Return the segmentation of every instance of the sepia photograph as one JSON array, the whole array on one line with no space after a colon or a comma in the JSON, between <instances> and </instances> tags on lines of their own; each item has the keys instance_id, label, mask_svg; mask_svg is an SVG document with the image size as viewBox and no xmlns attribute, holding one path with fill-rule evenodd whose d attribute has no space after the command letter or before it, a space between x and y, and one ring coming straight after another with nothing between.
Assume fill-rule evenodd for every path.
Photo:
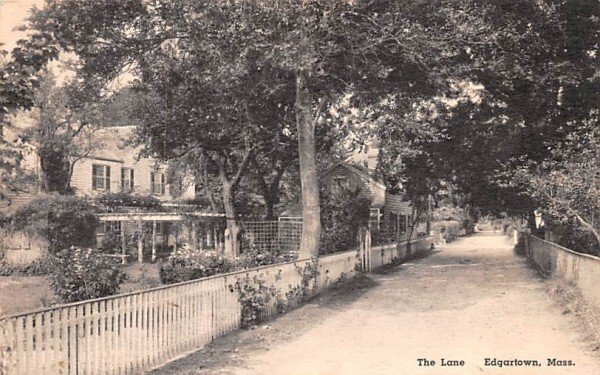
<instances>
[{"instance_id":1,"label":"sepia photograph","mask_svg":"<svg viewBox=\"0 0 600 375\"><path fill-rule=\"evenodd\" d=\"M600 375L600 0L0 0L0 375Z\"/></svg>"}]
</instances>

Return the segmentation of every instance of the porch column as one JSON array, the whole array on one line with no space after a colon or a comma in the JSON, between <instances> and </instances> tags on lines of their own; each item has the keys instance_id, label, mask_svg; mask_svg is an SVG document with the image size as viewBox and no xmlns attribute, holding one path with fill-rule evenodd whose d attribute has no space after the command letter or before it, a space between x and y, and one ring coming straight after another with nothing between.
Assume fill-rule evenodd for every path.
<instances>
[{"instance_id":1,"label":"porch column","mask_svg":"<svg viewBox=\"0 0 600 375\"><path fill-rule=\"evenodd\" d=\"M178 224L177 228L176 226L173 235L174 239L173 248L173 252L176 252L177 250L177 244L179 239L180 229L181 231L181 226Z\"/></svg>"},{"instance_id":2,"label":"porch column","mask_svg":"<svg viewBox=\"0 0 600 375\"><path fill-rule=\"evenodd\" d=\"M396 235L396 237L399 239L401 237L400 232L401 227L400 224L400 218L401 218L400 214L396 214L395 217L396 219L394 224Z\"/></svg>"},{"instance_id":3,"label":"porch column","mask_svg":"<svg viewBox=\"0 0 600 375\"><path fill-rule=\"evenodd\" d=\"M196 229L196 223L195 219L192 219L191 232L191 244L192 248L196 250L198 247Z\"/></svg>"},{"instance_id":4,"label":"porch column","mask_svg":"<svg viewBox=\"0 0 600 375\"><path fill-rule=\"evenodd\" d=\"M138 244L138 262L141 263L143 262L143 223L141 219L139 221L138 229L139 227Z\"/></svg>"},{"instance_id":5,"label":"porch column","mask_svg":"<svg viewBox=\"0 0 600 375\"><path fill-rule=\"evenodd\" d=\"M213 236L212 223L208 222L210 223L207 223L206 231L207 241L207 247L209 248L213 247L214 249L213 243L214 245Z\"/></svg>"},{"instance_id":6,"label":"porch column","mask_svg":"<svg viewBox=\"0 0 600 375\"><path fill-rule=\"evenodd\" d=\"M156 259L156 220L153 221L152 234L152 257L151 259L153 263Z\"/></svg>"},{"instance_id":7,"label":"porch column","mask_svg":"<svg viewBox=\"0 0 600 375\"><path fill-rule=\"evenodd\" d=\"M127 263L126 256L126 243L125 224L127 222L123 221L121 223L121 234L122 240L121 238L122 246L122 264L126 264Z\"/></svg>"},{"instance_id":8,"label":"porch column","mask_svg":"<svg viewBox=\"0 0 600 375\"><path fill-rule=\"evenodd\" d=\"M213 229L214 248L214 249L218 251L220 251L219 238L217 228L217 226L215 222L214 221L212 225Z\"/></svg>"}]
</instances>

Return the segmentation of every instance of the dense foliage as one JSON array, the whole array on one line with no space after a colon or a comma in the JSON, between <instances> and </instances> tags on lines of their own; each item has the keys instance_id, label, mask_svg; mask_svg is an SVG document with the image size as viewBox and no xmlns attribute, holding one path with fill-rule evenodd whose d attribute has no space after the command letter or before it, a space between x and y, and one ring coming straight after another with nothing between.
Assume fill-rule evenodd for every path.
<instances>
[{"instance_id":1,"label":"dense foliage","mask_svg":"<svg viewBox=\"0 0 600 375\"><path fill-rule=\"evenodd\" d=\"M124 192L116 192L114 193L106 193L97 197L96 200L97 204L102 208L108 210L115 210L121 207L134 207L152 209L154 210L160 207L160 200L150 195L141 195Z\"/></svg>"},{"instance_id":2,"label":"dense foliage","mask_svg":"<svg viewBox=\"0 0 600 375\"><path fill-rule=\"evenodd\" d=\"M20 150L11 142L7 142L4 136L4 128L11 125L7 120L8 115L20 109L30 109L34 104L35 91L39 85L39 73L46 65L48 61L56 58L60 51L54 43L51 33L40 31L31 33L28 39L19 41L9 57L5 51L0 48L0 193L15 188L14 180L19 178L21 157Z\"/></svg>"},{"instance_id":3,"label":"dense foliage","mask_svg":"<svg viewBox=\"0 0 600 375\"><path fill-rule=\"evenodd\" d=\"M176 251L172 253L168 259L160 264L160 275L162 283L167 284L176 283L229 272L235 270L235 263L231 260L215 252L207 252L199 251L187 246L183 246Z\"/></svg>"},{"instance_id":4,"label":"dense foliage","mask_svg":"<svg viewBox=\"0 0 600 375\"><path fill-rule=\"evenodd\" d=\"M43 257L29 264L23 265L8 265L4 259L0 259L0 276L41 276L49 274L50 270L51 262L49 256L43 256Z\"/></svg>"},{"instance_id":5,"label":"dense foliage","mask_svg":"<svg viewBox=\"0 0 600 375\"><path fill-rule=\"evenodd\" d=\"M195 250L187 246L184 246L171 254L166 260L160 263L160 275L162 283L169 284L201 278L234 271L248 269L285 262L292 261L297 259L297 254L275 254L269 251L254 246L243 250L245 251L233 260L225 257L221 254L211 251Z\"/></svg>"},{"instance_id":6,"label":"dense foliage","mask_svg":"<svg viewBox=\"0 0 600 375\"><path fill-rule=\"evenodd\" d=\"M327 254L345 251L357 246L359 242L359 234L361 229L367 228L369 219L370 207L370 199L360 190L353 191L344 189L332 195L323 197L321 214L323 230L321 234L320 250L319 254Z\"/></svg>"},{"instance_id":7,"label":"dense foliage","mask_svg":"<svg viewBox=\"0 0 600 375\"><path fill-rule=\"evenodd\" d=\"M461 222L453 220L446 220L444 221L439 221L433 222L431 230L433 235L437 235L445 242L450 242L459 237L459 236L464 228Z\"/></svg>"},{"instance_id":8,"label":"dense foliage","mask_svg":"<svg viewBox=\"0 0 600 375\"><path fill-rule=\"evenodd\" d=\"M50 283L53 290L64 302L73 302L113 295L118 292L120 284L125 280L125 276L118 268L114 260L103 257L98 250L88 248L72 247L60 251L51 257L51 271L49 275Z\"/></svg>"},{"instance_id":9,"label":"dense foliage","mask_svg":"<svg viewBox=\"0 0 600 375\"><path fill-rule=\"evenodd\" d=\"M33 14L31 25L37 30L50 33L64 49L77 55L81 64L80 73L90 82L108 85L126 69L133 68L136 78L134 85L146 98L139 134L142 140L150 139L147 151L163 157L174 157L197 152L208 157L222 182L222 195L230 230L237 234L233 195L250 164L265 178L261 193L269 197L281 178L281 173L297 156L289 153L297 142L304 222L302 241L304 256L317 256L320 229L319 196L316 168L316 133L331 105L346 96L358 105L376 102L384 95L399 92L405 95L434 95L439 87L448 87L447 76L460 72L473 63L465 55L463 46L483 44L492 48L495 40L486 41L480 26L484 19L475 5L463 6L461 1L426 4L422 2L364 1L346 2L332 1L224 2L153 1L130 0L112 4L99 4L95 1L48 1L44 10ZM265 167L274 169L272 175L261 174ZM438 69L450 62L456 69ZM268 216L274 202L266 202Z\"/></svg>"},{"instance_id":10,"label":"dense foliage","mask_svg":"<svg viewBox=\"0 0 600 375\"><path fill-rule=\"evenodd\" d=\"M95 239L95 232L99 224L95 211L95 207L88 201L82 198L71 196L49 195L32 201L20 209L13 215L11 223L13 229L42 237L48 241L48 250L51 255L73 246L93 246Z\"/></svg>"},{"instance_id":11,"label":"dense foliage","mask_svg":"<svg viewBox=\"0 0 600 375\"><path fill-rule=\"evenodd\" d=\"M239 269L248 269L293 260L297 257L297 254L277 254L272 251L253 245L249 245L236 259L236 267Z\"/></svg>"},{"instance_id":12,"label":"dense foliage","mask_svg":"<svg viewBox=\"0 0 600 375\"><path fill-rule=\"evenodd\" d=\"M600 5L597 0L565 1L561 0L525 1L486 0L412 1L243 1L225 2L166 0L105 2L68 0L47 2L44 9L33 14L31 36L12 55L11 63L0 77L0 83L9 83L1 99L11 108L32 105L30 76L57 54L57 47L78 57L78 78L95 92L105 92L126 71L134 75L133 86L142 99L138 141L148 141L146 152L163 158L191 156L189 165L199 166L207 159L210 172L221 180L220 192L231 232L237 237L235 196L243 177L251 175L265 200L266 216L271 216L276 200L268 201L280 187L285 170L297 162L301 181L304 223L301 250L311 257L317 254L320 229L315 140L319 127L340 123L351 128L355 125L343 115L328 123L334 104L346 100L345 107L369 108L367 119L379 125L375 132L382 142L380 169L391 191L402 190L420 216L444 181L455 185L472 206L484 213L508 212L512 215L527 215L546 201L531 193L533 185L515 179L516 170L523 166L537 174L535 165L552 160L555 146L581 129L600 99L599 78ZM572 212L568 216L589 232L595 233ZM551 207L548 213L560 220L562 215ZM297 145L299 154L289 152Z\"/></svg>"},{"instance_id":13,"label":"dense foliage","mask_svg":"<svg viewBox=\"0 0 600 375\"><path fill-rule=\"evenodd\" d=\"M446 198L446 199L440 201L440 205L433 212L432 219L435 221L454 221L460 223L460 229L464 229L466 235L474 232L475 224L473 217L471 216L474 214L467 209L461 207L461 202Z\"/></svg>"},{"instance_id":14,"label":"dense foliage","mask_svg":"<svg viewBox=\"0 0 600 375\"><path fill-rule=\"evenodd\" d=\"M600 254L600 124L598 120L598 110L594 110L579 126L578 132L571 134L558 144L550 151L551 157L541 163L529 164L520 168L516 174L517 183L527 187L527 193L538 201L547 217L548 227L556 236L559 243L574 250L596 254Z\"/></svg>"},{"instance_id":15,"label":"dense foliage","mask_svg":"<svg viewBox=\"0 0 600 375\"><path fill-rule=\"evenodd\" d=\"M472 25L481 34L481 43L464 42L462 50L456 57L470 61L463 73L451 76L449 90L432 97L424 97L418 100L397 95L380 104L386 110L377 133L382 140L380 168L390 188L403 187L409 197L435 195L444 189L443 184L453 186L470 206L482 214L499 214L504 212L516 216L532 216L534 208L541 207L546 215L563 220L568 206L584 207L587 199L580 195L594 179L571 178L573 173L565 173L566 169L583 170L585 165L594 165L594 157L575 144L587 145L586 141L571 142L569 147L561 147L565 139L590 133L590 125L600 99L599 51L597 42L600 36L600 4L595 0L565 1L490 1L485 4L474 1L464 1L465 17L472 17ZM542 192L562 190L560 211ZM591 230L571 210L568 216L583 229ZM567 168L559 165L563 156L580 164ZM570 181L561 188L558 180L561 175ZM440 16L436 11L427 16L434 19ZM457 66L450 64L445 67L451 70ZM538 178L521 178L523 174Z\"/></svg>"},{"instance_id":16,"label":"dense foliage","mask_svg":"<svg viewBox=\"0 0 600 375\"><path fill-rule=\"evenodd\" d=\"M71 191L70 183L75 163L95 149L103 146L102 142L95 138L95 131L99 126L98 109L99 101L96 97L92 98L75 82L60 83L51 71L44 71L40 76L40 83L35 92L33 108L27 112L19 112L16 122L29 123L21 132L21 139L34 150L39 160L39 188L45 192L57 192L61 194L65 194Z\"/></svg>"}]
</instances>

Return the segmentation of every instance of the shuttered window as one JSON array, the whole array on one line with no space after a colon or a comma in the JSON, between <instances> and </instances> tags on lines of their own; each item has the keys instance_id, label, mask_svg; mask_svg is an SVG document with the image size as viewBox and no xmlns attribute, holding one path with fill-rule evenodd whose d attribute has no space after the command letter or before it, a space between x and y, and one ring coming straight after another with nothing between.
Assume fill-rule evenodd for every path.
<instances>
[{"instance_id":1,"label":"shuttered window","mask_svg":"<svg viewBox=\"0 0 600 375\"><path fill-rule=\"evenodd\" d=\"M165 177L164 173L160 172L151 172L151 188L152 194L158 195L162 195L165 194Z\"/></svg>"},{"instance_id":2,"label":"shuttered window","mask_svg":"<svg viewBox=\"0 0 600 375\"><path fill-rule=\"evenodd\" d=\"M92 164L92 189L102 191L110 191L110 166L97 164Z\"/></svg>"},{"instance_id":3,"label":"shuttered window","mask_svg":"<svg viewBox=\"0 0 600 375\"><path fill-rule=\"evenodd\" d=\"M121 168L121 189L126 192L134 189L134 170L131 168Z\"/></svg>"}]
</instances>

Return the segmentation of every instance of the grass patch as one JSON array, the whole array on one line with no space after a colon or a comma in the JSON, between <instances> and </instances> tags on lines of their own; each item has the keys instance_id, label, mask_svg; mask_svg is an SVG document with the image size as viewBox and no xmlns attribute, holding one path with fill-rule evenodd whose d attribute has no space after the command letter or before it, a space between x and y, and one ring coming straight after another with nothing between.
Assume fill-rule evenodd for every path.
<instances>
[{"instance_id":1,"label":"grass patch","mask_svg":"<svg viewBox=\"0 0 600 375\"><path fill-rule=\"evenodd\" d=\"M39 276L9 276L7 277L0 277L0 290L3 290L0 294L0 310L3 314L8 315L46 307L56 303L57 299L51 289L48 281L45 277Z\"/></svg>"},{"instance_id":2,"label":"grass patch","mask_svg":"<svg viewBox=\"0 0 600 375\"><path fill-rule=\"evenodd\" d=\"M553 278L546 281L546 292L560 305L563 310L563 314L572 314L576 320L584 337L585 342L589 344L590 349L596 352L600 350L600 309L592 305L585 300L575 285L558 279Z\"/></svg>"}]
</instances>

